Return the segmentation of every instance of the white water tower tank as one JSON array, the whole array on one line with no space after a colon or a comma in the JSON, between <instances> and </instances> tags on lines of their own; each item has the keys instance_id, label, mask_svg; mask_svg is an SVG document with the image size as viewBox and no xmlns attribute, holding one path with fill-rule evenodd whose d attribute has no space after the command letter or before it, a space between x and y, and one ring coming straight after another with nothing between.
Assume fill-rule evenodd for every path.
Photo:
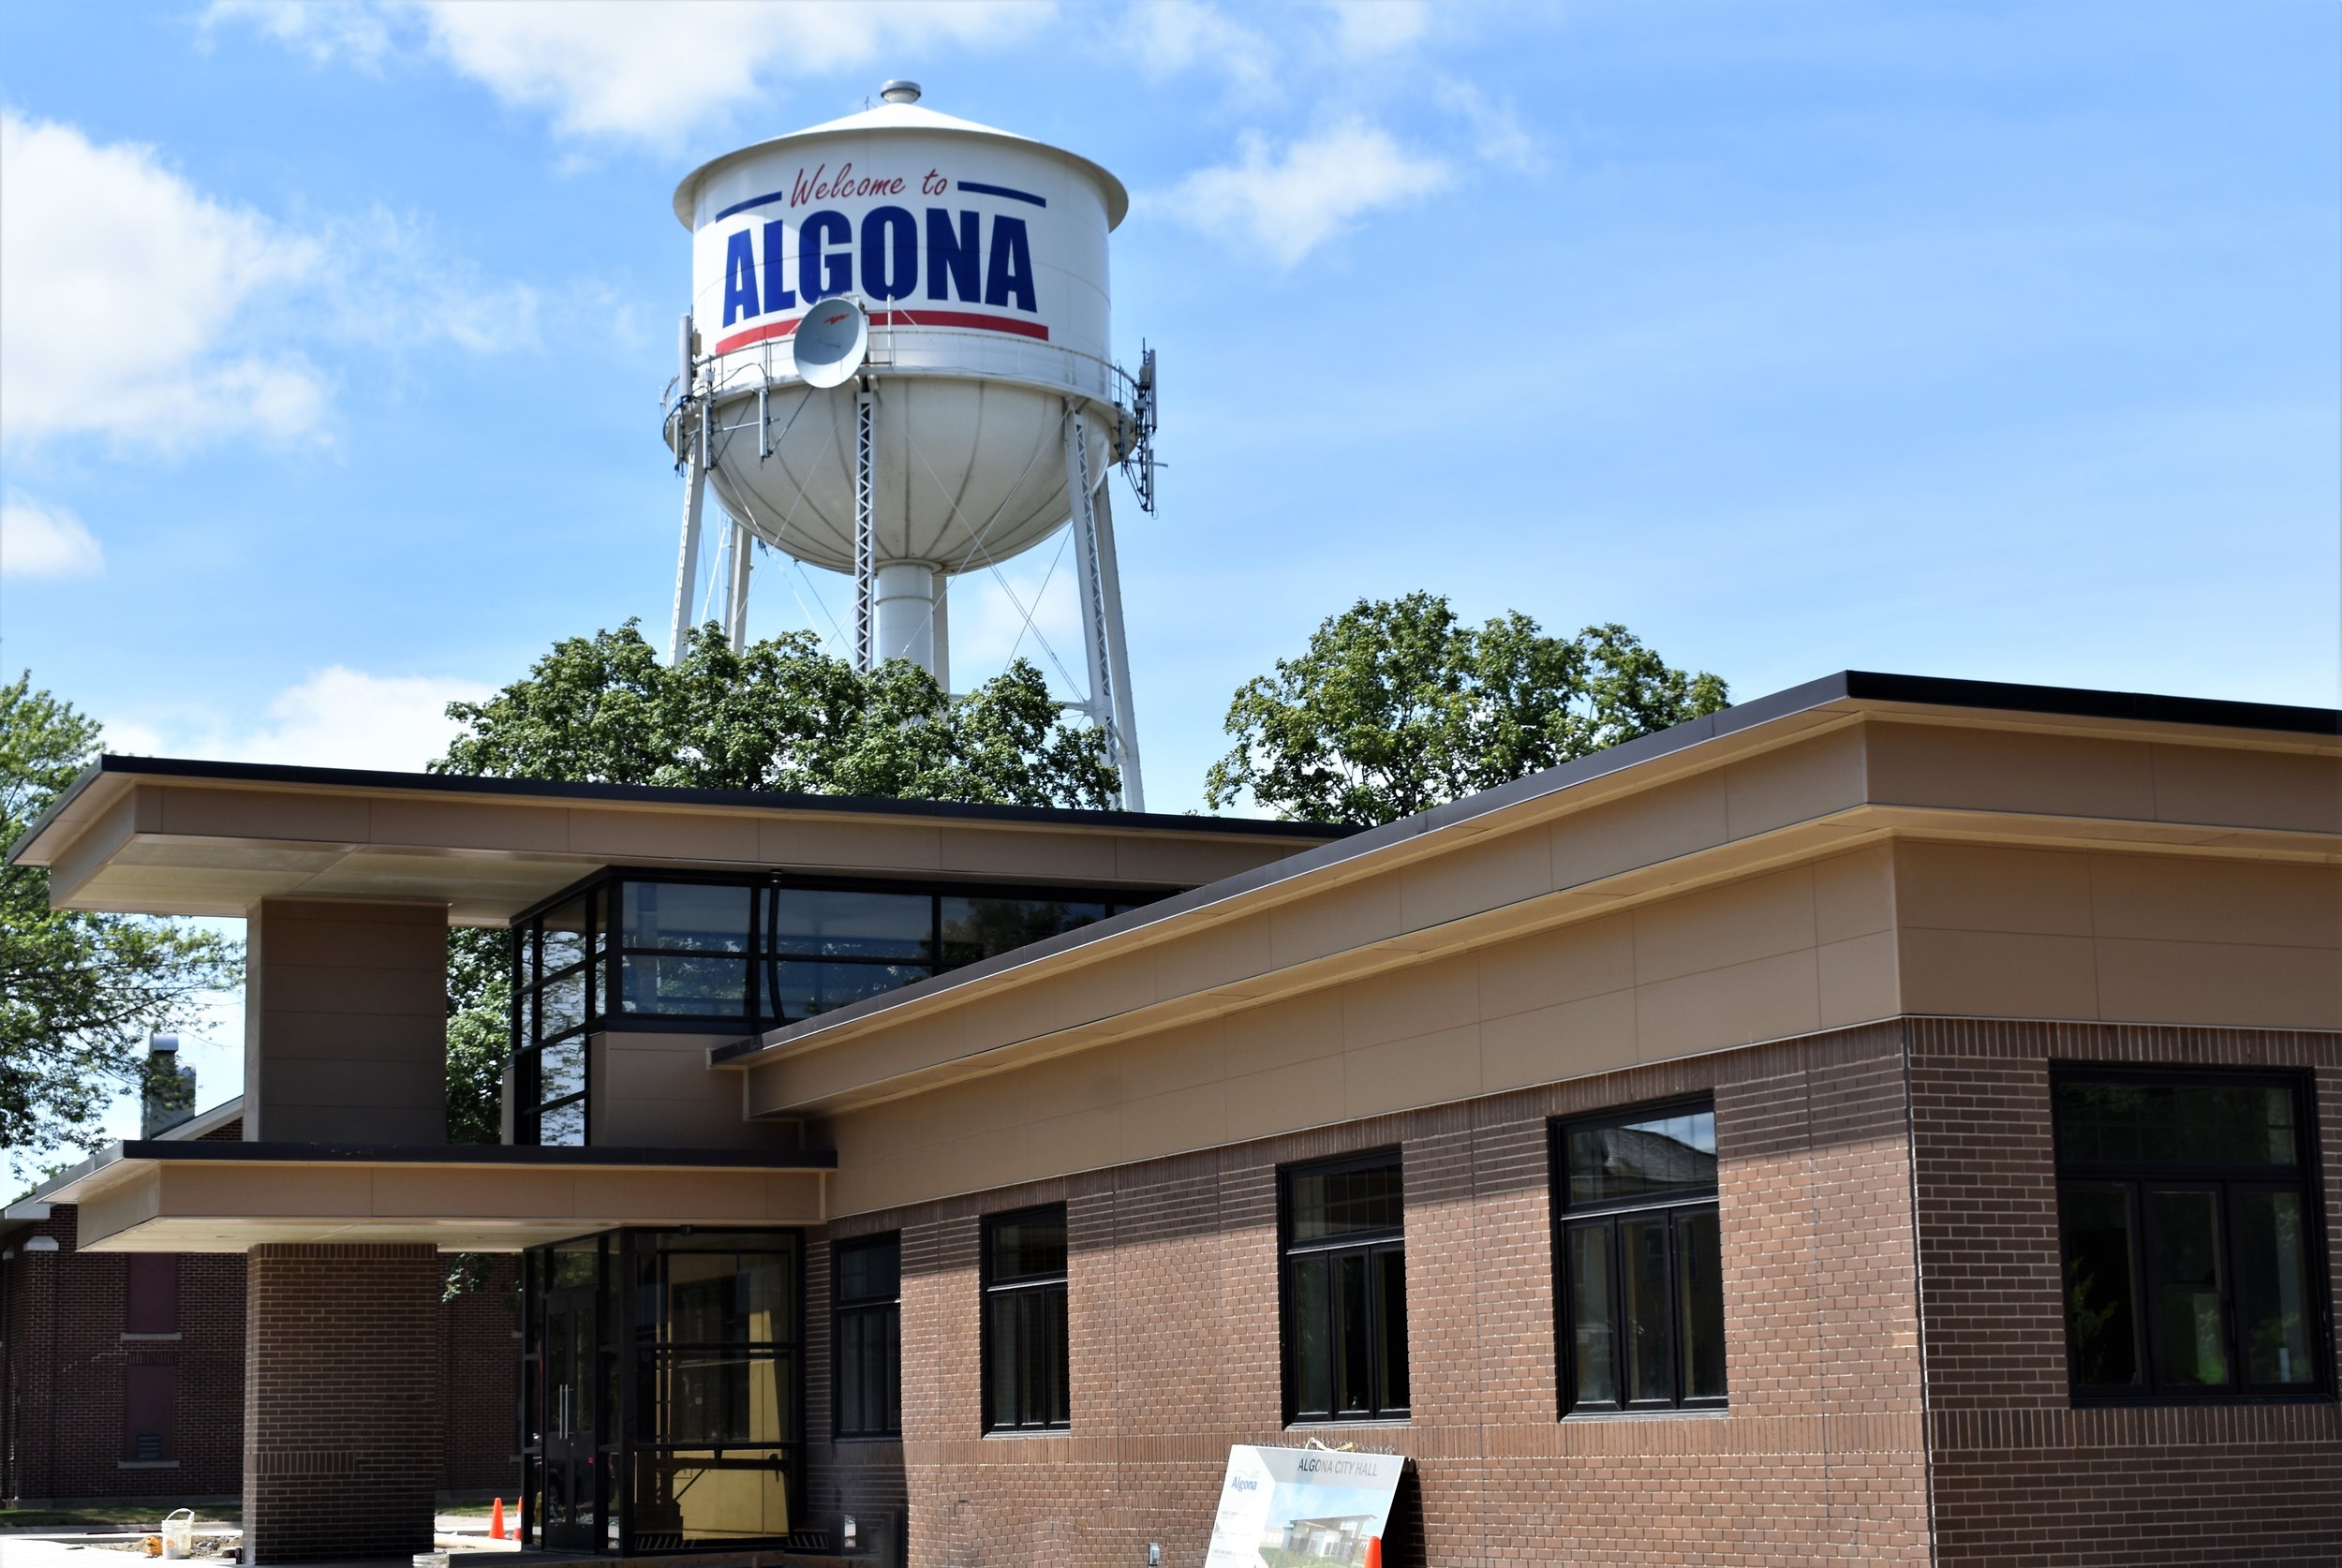
<instances>
[{"instance_id":1,"label":"white water tower tank","mask_svg":"<svg viewBox=\"0 0 2342 1568\"><path fill-rule=\"evenodd\" d=\"M1072 521L1092 685L1088 704L1136 775L1105 479L1114 464L1144 447L1152 424L1152 374L1128 377L1111 361L1108 236L1129 208L1124 185L1102 167L1060 148L922 108L916 84L890 81L878 107L717 157L681 181L674 209L693 236L692 290L686 382L668 417L668 443L715 494L735 528L808 565L856 575L858 663L907 657L948 682L948 583L1029 551ZM848 303L867 317L867 343L850 377L835 358L858 328L841 319L821 322L829 346L799 374L795 334L826 303L842 318ZM749 553L737 532L723 622L736 643L743 635ZM696 504L687 503L685 576L695 576ZM678 583L677 642L694 585Z\"/></svg>"}]
</instances>

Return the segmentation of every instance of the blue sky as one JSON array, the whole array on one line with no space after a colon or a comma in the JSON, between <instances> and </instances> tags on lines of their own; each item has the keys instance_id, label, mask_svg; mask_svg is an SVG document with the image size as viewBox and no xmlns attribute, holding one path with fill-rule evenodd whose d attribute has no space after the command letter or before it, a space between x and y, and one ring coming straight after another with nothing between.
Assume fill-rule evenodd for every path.
<instances>
[{"instance_id":1,"label":"blue sky","mask_svg":"<svg viewBox=\"0 0 2342 1568\"><path fill-rule=\"evenodd\" d=\"M890 75L920 79L927 106L1069 146L1118 171L1136 200L1114 244L1118 350L1155 344L1164 367L1163 510L1118 513L1150 806L1193 806L1231 691L1356 598L1433 588L1473 618L1518 608L1557 629L1613 618L1746 697L1850 666L2332 705L2341 699L2342 11L2313 6L1598 5L670 7L394 3L76 6L0 7L0 658L99 717L124 750L412 767L444 741L440 705L515 677L557 637L666 614L679 491L657 436L690 253L668 200L682 173L729 147L858 109ZM843 582L760 572L759 633L843 616ZM963 681L1005 656L1019 628L985 589L954 603L954 668ZM1072 663L1070 584L1058 573L1039 627ZM1030 594L1049 564L1044 549L1010 572Z\"/></svg>"}]
</instances>

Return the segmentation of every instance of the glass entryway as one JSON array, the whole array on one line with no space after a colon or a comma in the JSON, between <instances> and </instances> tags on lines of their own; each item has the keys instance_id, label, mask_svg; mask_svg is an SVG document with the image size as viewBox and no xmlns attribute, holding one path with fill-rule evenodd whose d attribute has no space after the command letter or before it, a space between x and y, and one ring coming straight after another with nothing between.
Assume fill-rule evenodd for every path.
<instances>
[{"instance_id":1,"label":"glass entryway","mask_svg":"<svg viewBox=\"0 0 2342 1568\"><path fill-rule=\"evenodd\" d=\"M633 1553L788 1542L801 1496L802 1235L795 1231L719 1232L626 1229L528 1252L523 1272L526 1300L522 1433L527 1469L524 1523L526 1542L544 1547Z\"/></svg>"}]
</instances>

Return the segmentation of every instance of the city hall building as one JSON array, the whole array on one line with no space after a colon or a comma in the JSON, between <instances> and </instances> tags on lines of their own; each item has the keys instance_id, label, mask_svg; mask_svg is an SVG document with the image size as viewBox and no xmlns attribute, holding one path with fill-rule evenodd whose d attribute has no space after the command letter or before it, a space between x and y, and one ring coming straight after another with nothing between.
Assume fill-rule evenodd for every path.
<instances>
[{"instance_id":1,"label":"city hall building","mask_svg":"<svg viewBox=\"0 0 2342 1568\"><path fill-rule=\"evenodd\" d=\"M2306 1562L2342 1561L2342 1439L2333 1329L2342 1130L2342 714L2320 710L1855 673L1816 681L1391 825L1348 834L1285 823L106 759L63 795L16 850L70 907L249 920L244 1137L117 1145L34 1195L76 1209L82 1250L245 1255L244 1522L261 1563L422 1550L443 1443L435 1320L442 1251L513 1253L525 1284L517 1424L531 1546L629 1558L716 1548L776 1562L851 1554L928 1565L1201 1562L1231 1444L1349 1445L1409 1457L1386 1562ZM518 934L504 1144L444 1143L444 932L451 922ZM1292 1520L1283 1561L1358 1561L1357 1516Z\"/></svg>"}]
</instances>

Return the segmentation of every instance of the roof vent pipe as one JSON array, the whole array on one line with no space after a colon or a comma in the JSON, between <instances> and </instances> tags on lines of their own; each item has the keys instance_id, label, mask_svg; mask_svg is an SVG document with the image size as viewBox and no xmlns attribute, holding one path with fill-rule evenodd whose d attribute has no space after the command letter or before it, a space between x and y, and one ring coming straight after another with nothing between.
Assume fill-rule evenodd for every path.
<instances>
[{"instance_id":1,"label":"roof vent pipe","mask_svg":"<svg viewBox=\"0 0 2342 1568\"><path fill-rule=\"evenodd\" d=\"M917 81L897 79L886 81L882 87L880 96L885 102L898 104L911 104L918 102L922 95L922 89Z\"/></svg>"}]
</instances>

